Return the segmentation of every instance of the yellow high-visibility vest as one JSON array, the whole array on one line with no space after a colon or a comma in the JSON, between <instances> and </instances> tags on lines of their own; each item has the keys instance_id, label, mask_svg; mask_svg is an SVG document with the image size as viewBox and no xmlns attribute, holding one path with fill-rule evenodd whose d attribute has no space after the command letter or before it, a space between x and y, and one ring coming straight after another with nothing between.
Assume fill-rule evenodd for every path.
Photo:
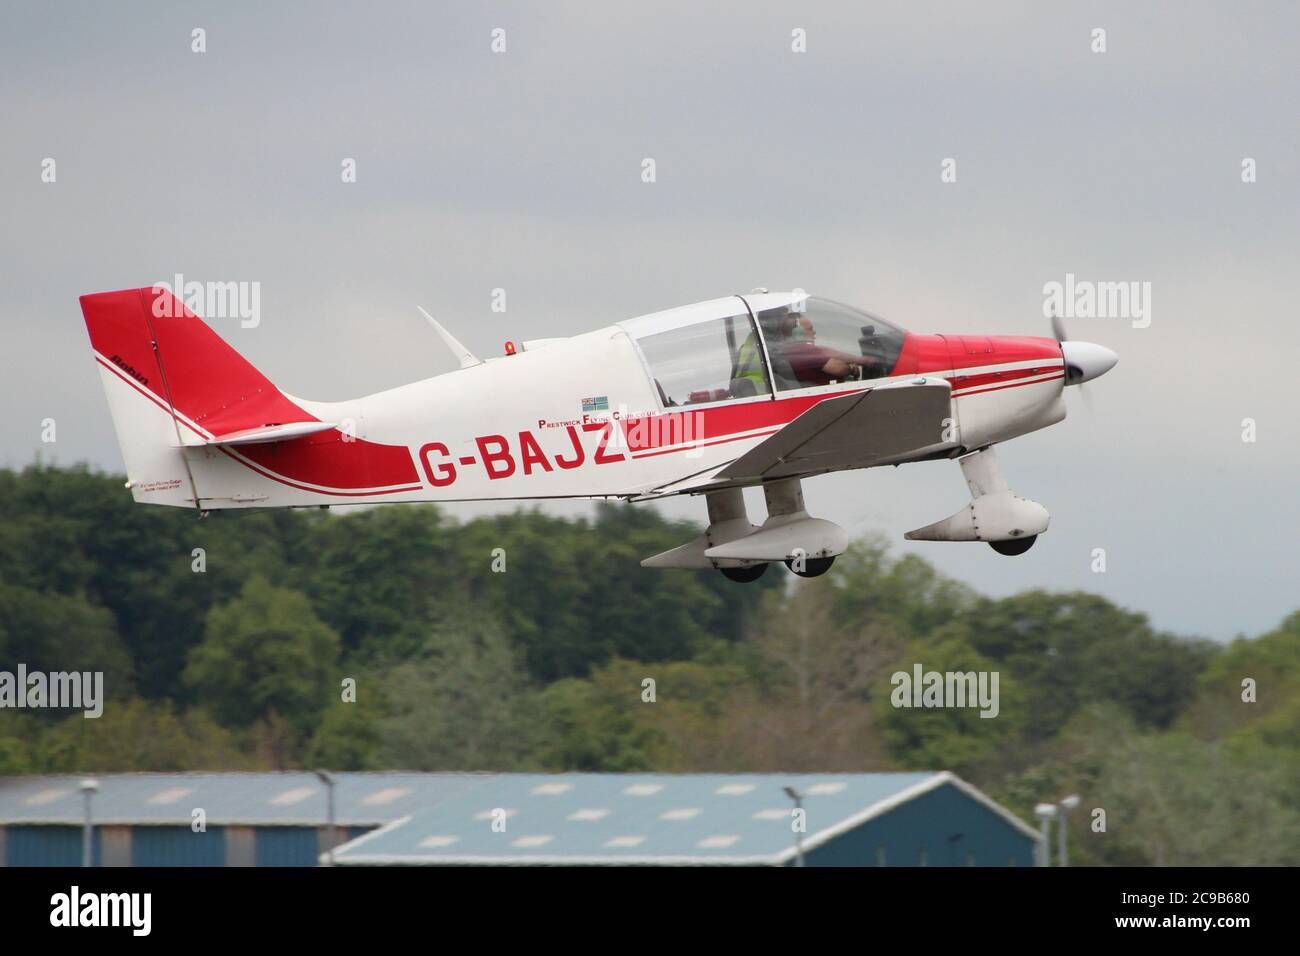
<instances>
[{"instance_id":1,"label":"yellow high-visibility vest","mask_svg":"<svg viewBox=\"0 0 1300 956\"><path fill-rule=\"evenodd\" d=\"M743 378L752 380L761 392L766 386L766 375L761 348L755 334L751 332L739 350L737 356L736 378Z\"/></svg>"}]
</instances>

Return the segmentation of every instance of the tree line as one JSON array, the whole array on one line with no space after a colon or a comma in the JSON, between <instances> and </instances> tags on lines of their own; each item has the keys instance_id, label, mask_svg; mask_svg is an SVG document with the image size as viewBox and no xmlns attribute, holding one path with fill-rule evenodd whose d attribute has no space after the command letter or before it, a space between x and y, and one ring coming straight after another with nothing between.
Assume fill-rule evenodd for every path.
<instances>
[{"instance_id":1,"label":"tree line","mask_svg":"<svg viewBox=\"0 0 1300 956\"><path fill-rule=\"evenodd\" d=\"M0 669L103 671L107 704L97 721L59 711L0 711L0 774L150 770L299 768L444 770L791 771L954 770L1028 819L1034 803L1078 791L1085 799L1071 847L1079 862L1185 864L1300 863L1300 610L1266 634L1222 644L1156 631L1145 617L1089 593L1033 590L998 600L981 595L914 555L895 556L881 539L863 538L823 577L807 581L773 573L739 587L714 574L640 569L639 560L699 533L644 506L601 504L591 519L566 519L527 509L458 523L436 506L214 514L201 521L191 512L134 505L118 477L74 466L0 471ZM986 720L973 708L900 709L891 702L891 676L921 663L926 671L998 673L998 717Z\"/></svg>"}]
</instances>

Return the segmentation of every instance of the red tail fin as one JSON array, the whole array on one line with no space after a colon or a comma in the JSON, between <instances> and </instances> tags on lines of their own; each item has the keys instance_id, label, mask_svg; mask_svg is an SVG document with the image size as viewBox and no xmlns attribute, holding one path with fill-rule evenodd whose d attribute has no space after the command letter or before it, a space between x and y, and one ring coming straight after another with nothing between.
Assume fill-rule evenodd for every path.
<instances>
[{"instance_id":1,"label":"red tail fin","mask_svg":"<svg viewBox=\"0 0 1300 956\"><path fill-rule=\"evenodd\" d=\"M422 489L410 450L404 445L377 444L341 430L337 421L323 422L288 397L165 289L145 288L82 296L80 300L135 500L186 507L216 508L318 504L341 500L392 498Z\"/></svg>"},{"instance_id":2,"label":"red tail fin","mask_svg":"<svg viewBox=\"0 0 1300 956\"><path fill-rule=\"evenodd\" d=\"M101 362L112 365L179 417L182 423L195 425L209 437L285 423L317 421L280 392L276 386L169 292L161 288L149 287L81 296L80 300L91 342Z\"/></svg>"}]
</instances>

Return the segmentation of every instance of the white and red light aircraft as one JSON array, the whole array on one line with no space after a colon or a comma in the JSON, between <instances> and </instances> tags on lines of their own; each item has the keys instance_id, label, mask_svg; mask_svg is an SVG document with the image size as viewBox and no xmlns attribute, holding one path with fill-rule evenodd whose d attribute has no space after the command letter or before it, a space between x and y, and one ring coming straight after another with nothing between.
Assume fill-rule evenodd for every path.
<instances>
[{"instance_id":1,"label":"white and red light aircraft","mask_svg":"<svg viewBox=\"0 0 1300 956\"><path fill-rule=\"evenodd\" d=\"M959 461L973 500L956 514L906 534L912 540L985 541L1002 554L1022 554L1049 525L1047 509L1009 491L992 446L1064 419L1063 388L1105 374L1118 359L1100 345L1055 338L931 335L908 332L864 311L800 293L754 291L634 318L574 337L507 344L507 355L480 361L425 313L462 365L458 370L351 401L325 403L298 399L280 390L162 286L82 296L80 301L136 501L199 510L467 500L605 497L640 500L680 494L705 495L710 524L699 538L641 562L648 567L715 568L733 580L750 582L779 560L806 577L823 573L849 543L845 530L804 510L801 480L827 472L950 458ZM746 514L742 488L762 486L769 516L756 527Z\"/></svg>"}]
</instances>

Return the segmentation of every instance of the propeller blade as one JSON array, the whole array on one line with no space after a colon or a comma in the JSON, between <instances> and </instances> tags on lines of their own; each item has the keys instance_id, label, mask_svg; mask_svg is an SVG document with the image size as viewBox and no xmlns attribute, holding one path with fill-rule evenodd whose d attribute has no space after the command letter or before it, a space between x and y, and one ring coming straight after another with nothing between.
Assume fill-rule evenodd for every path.
<instances>
[{"instance_id":1,"label":"propeller blade","mask_svg":"<svg viewBox=\"0 0 1300 956\"><path fill-rule=\"evenodd\" d=\"M1059 342L1063 342L1068 340L1068 336L1064 328L1061 318L1054 313L1051 317L1051 326L1054 338Z\"/></svg>"}]
</instances>

